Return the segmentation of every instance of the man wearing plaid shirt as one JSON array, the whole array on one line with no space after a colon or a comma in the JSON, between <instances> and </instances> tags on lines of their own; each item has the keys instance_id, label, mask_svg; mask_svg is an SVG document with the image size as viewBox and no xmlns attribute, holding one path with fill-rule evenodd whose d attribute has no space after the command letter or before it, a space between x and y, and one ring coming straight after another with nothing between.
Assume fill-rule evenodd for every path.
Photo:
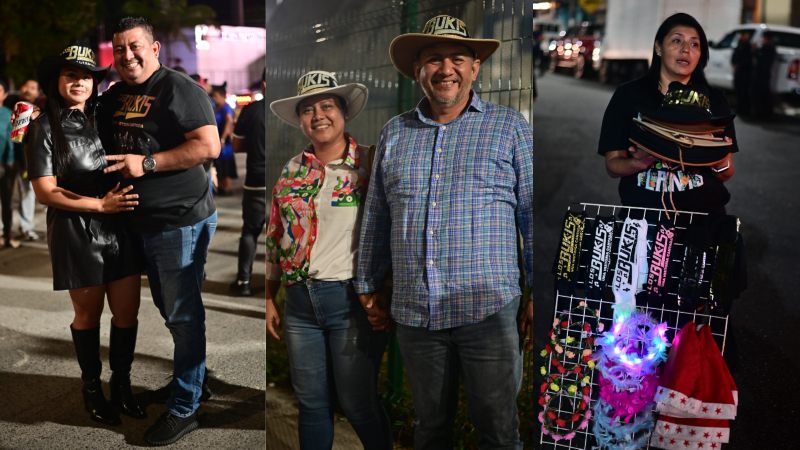
<instances>
[{"instance_id":1,"label":"man wearing plaid shirt","mask_svg":"<svg viewBox=\"0 0 800 450\"><path fill-rule=\"evenodd\" d=\"M390 54L397 70L418 82L426 95L415 108L390 120L381 132L362 223L356 289L375 329L388 327L387 308L376 295L390 270L393 278L391 316L397 327L397 337L411 385L417 419L415 431L415 450L452 448L459 379L463 378L470 416L480 436L481 448L520 449L516 403L522 376L521 338L528 335L533 314L532 298L520 309L521 288L519 260L524 261L525 282L532 287L533 269L533 143L531 127L517 111L481 100L471 88L478 75L480 64L500 45L496 40L470 38L463 22L450 16L436 16L427 23L422 33L403 34L391 43ZM522 237L523 251L520 259L518 237Z\"/></svg>"}]
</instances>

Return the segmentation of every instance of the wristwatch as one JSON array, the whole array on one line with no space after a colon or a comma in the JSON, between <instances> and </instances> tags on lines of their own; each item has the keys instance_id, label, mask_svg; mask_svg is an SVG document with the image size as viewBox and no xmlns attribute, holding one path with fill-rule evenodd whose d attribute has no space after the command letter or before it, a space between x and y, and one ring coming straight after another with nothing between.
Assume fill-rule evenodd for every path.
<instances>
[{"instance_id":1,"label":"wristwatch","mask_svg":"<svg viewBox=\"0 0 800 450\"><path fill-rule=\"evenodd\" d=\"M142 167L146 175L147 174L155 172L156 166L156 162L152 156L148 155L143 159L142 163Z\"/></svg>"}]
</instances>

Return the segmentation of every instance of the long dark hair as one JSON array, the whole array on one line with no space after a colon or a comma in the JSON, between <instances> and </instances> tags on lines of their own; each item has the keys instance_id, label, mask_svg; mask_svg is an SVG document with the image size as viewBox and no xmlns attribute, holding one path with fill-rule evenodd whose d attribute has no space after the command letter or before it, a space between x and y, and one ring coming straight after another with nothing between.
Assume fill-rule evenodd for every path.
<instances>
[{"instance_id":1,"label":"long dark hair","mask_svg":"<svg viewBox=\"0 0 800 450\"><path fill-rule=\"evenodd\" d=\"M659 43L663 49L665 47L664 41L668 33L677 26L683 26L695 29L699 37L701 46L701 54L698 63L691 76L690 83L697 85L707 86L707 82L704 74L704 69L707 64L709 56L709 47L706 35L702 27L694 17L685 13L676 13L664 20L657 30L654 40L651 64L648 70L646 77L657 87L660 78L661 58L656 52L656 48L655 43Z\"/></svg>"},{"instance_id":2,"label":"long dark hair","mask_svg":"<svg viewBox=\"0 0 800 450\"><path fill-rule=\"evenodd\" d=\"M69 163L71 155L61 122L61 115L64 108L64 102L59 92L58 85L60 77L61 67L58 67L55 76L51 77L47 89L47 93L45 106L45 110L51 131L51 136L53 144L53 168L56 176L62 176ZM93 76L93 84L91 97L87 100L84 108L84 112L89 119L88 126L95 126L95 116L94 112L98 93L98 79Z\"/></svg>"}]
</instances>

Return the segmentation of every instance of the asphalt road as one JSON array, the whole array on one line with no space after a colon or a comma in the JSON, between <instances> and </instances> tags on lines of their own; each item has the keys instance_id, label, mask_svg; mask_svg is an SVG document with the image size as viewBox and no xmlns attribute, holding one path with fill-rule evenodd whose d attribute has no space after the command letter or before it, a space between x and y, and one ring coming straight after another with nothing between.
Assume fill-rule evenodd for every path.
<instances>
[{"instance_id":1,"label":"asphalt road","mask_svg":"<svg viewBox=\"0 0 800 450\"><path fill-rule=\"evenodd\" d=\"M728 333L735 335L738 370L734 375L739 391L738 417L732 424L731 449L774 449L797 448L791 431L797 424L800 394L794 386L800 367L800 352L796 332L800 317L800 273L797 268L799 223L797 179L800 174L800 119L784 117L764 123L735 120L740 151L736 158L737 173L727 184L732 196L727 212L741 218L748 260L748 289L736 302L731 313ZM533 119L535 154L535 221L536 325L537 343L540 348L553 316L553 278L550 272L560 233L561 221L569 204L580 202L618 204L617 181L607 176L602 158L596 152L603 113L614 89L591 81L579 81L563 75L548 74L537 80L539 96L534 106Z\"/></svg>"},{"instance_id":2,"label":"asphalt road","mask_svg":"<svg viewBox=\"0 0 800 450\"><path fill-rule=\"evenodd\" d=\"M148 419L138 420L123 416L122 426L108 427L92 422L84 411L80 391L80 377L68 326L72 319L72 307L66 292L53 292L49 258L45 242L40 240L13 250L0 250L0 422L0 449L95 449L144 447L143 432L164 410L164 405L154 402L147 406ZM170 448L263 449L267 443L265 428L265 359L263 291L250 298L228 297L227 286L234 279L241 217L239 197L218 198L220 222L209 253L203 294L207 317L207 365L212 370L210 383L214 396L200 408L201 427ZM152 392L167 383L171 375L173 348L171 338L152 300L145 281L139 317L139 335L132 375L134 390L144 403L150 401ZM110 315L107 309L102 320L101 337L105 381L111 375L106 361ZM256 264L255 282L263 289L263 265ZM44 236L44 212L39 208L36 229Z\"/></svg>"}]
</instances>

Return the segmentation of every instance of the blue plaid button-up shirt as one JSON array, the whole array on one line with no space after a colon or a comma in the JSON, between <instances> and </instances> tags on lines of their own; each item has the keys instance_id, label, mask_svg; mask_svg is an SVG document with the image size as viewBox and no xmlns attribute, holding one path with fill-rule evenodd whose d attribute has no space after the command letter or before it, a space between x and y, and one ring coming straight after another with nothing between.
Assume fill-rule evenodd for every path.
<instances>
[{"instance_id":1,"label":"blue plaid button-up shirt","mask_svg":"<svg viewBox=\"0 0 800 450\"><path fill-rule=\"evenodd\" d=\"M425 115L426 98L415 109L395 117L384 126L380 137L362 223L356 289L360 293L374 292L380 288L387 273L391 268L394 286L391 310L394 320L403 325L440 330L479 322L498 311L521 294L520 260L524 262L528 286L533 282L533 140L531 127L521 114L512 109L483 101L474 92L467 110L451 123L439 124ZM518 236L522 238L523 251L520 256Z\"/></svg>"}]
</instances>

